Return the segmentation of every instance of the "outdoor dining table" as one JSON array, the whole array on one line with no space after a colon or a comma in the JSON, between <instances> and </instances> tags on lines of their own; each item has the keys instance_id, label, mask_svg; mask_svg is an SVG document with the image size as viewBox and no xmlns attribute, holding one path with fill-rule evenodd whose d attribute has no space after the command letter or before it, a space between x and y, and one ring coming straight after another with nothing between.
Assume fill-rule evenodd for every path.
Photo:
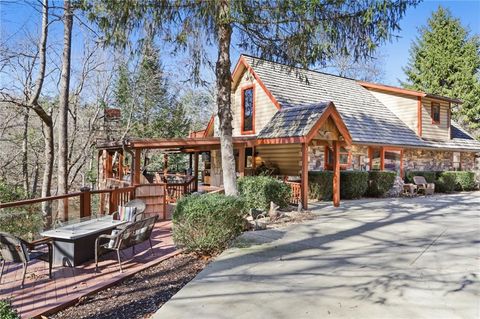
<instances>
[{"instance_id":1,"label":"outdoor dining table","mask_svg":"<svg viewBox=\"0 0 480 319\"><path fill-rule=\"evenodd\" d=\"M53 239L53 264L57 266L63 266L74 267L94 258L95 254L95 241L98 236L102 234L110 234L112 230L118 226L127 223L124 221L114 220L110 214L109 216L91 217L85 220L85 218L79 221L71 223L67 225L41 232L41 236Z\"/></svg>"}]
</instances>

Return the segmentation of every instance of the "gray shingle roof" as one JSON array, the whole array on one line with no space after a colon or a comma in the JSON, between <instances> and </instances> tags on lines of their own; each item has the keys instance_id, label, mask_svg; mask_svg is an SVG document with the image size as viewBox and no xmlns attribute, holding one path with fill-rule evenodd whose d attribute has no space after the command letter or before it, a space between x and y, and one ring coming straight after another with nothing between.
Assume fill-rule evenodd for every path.
<instances>
[{"instance_id":1,"label":"gray shingle roof","mask_svg":"<svg viewBox=\"0 0 480 319\"><path fill-rule=\"evenodd\" d=\"M455 142L456 148L462 148L480 150L480 143L475 141L467 143L465 139L456 141L438 142L431 142L423 140L391 111L355 80L319 72L290 67L280 64L244 55L243 56L270 92L277 100L283 109L301 106L317 105L322 102L332 101L343 119L352 137L353 142L359 144L376 144L397 145L415 147L441 147L450 148L451 144Z\"/></svg>"},{"instance_id":2,"label":"gray shingle roof","mask_svg":"<svg viewBox=\"0 0 480 319\"><path fill-rule=\"evenodd\" d=\"M271 120L258 134L258 138L271 138L294 137L301 137L307 135L326 109L330 103L328 101L315 104L285 108L283 108L277 112Z\"/></svg>"}]
</instances>

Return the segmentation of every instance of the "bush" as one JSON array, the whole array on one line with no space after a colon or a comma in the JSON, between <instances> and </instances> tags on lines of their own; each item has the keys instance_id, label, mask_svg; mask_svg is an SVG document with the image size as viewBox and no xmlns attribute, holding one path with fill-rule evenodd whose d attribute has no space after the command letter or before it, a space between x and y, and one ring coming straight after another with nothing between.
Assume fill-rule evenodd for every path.
<instances>
[{"instance_id":1,"label":"bush","mask_svg":"<svg viewBox=\"0 0 480 319\"><path fill-rule=\"evenodd\" d=\"M218 194L207 194L203 195L192 195L181 198L177 203L175 211L173 215L173 239L178 246L184 248L189 252L208 255L216 253L226 248L231 240L238 236L243 229L244 223L244 201L240 198Z\"/></svg>"},{"instance_id":2,"label":"bush","mask_svg":"<svg viewBox=\"0 0 480 319\"><path fill-rule=\"evenodd\" d=\"M475 175L473 172L463 171L411 171L406 173L405 180L409 183L413 183L413 176L424 176L428 183L435 183L435 192L443 192L447 193L455 191L466 191L475 189Z\"/></svg>"},{"instance_id":3,"label":"bush","mask_svg":"<svg viewBox=\"0 0 480 319\"><path fill-rule=\"evenodd\" d=\"M413 178L415 176L423 176L427 182L428 183L434 183L437 178L438 174L442 172L434 171L408 171L405 175L405 181L408 183L414 183Z\"/></svg>"},{"instance_id":4,"label":"bush","mask_svg":"<svg viewBox=\"0 0 480 319\"><path fill-rule=\"evenodd\" d=\"M462 171L457 171L453 172L447 172L449 173L453 173L455 176L455 190L460 191L467 191L474 190L476 185L475 178L475 174L474 172Z\"/></svg>"},{"instance_id":5,"label":"bush","mask_svg":"<svg viewBox=\"0 0 480 319\"><path fill-rule=\"evenodd\" d=\"M0 318L5 319L20 319L20 317L17 312L17 311L12 308L10 302L6 300L0 300Z\"/></svg>"},{"instance_id":6,"label":"bush","mask_svg":"<svg viewBox=\"0 0 480 319\"><path fill-rule=\"evenodd\" d=\"M322 201L332 200L333 196L333 171L316 171L314 172L309 172L309 195L310 199L321 200Z\"/></svg>"},{"instance_id":7,"label":"bush","mask_svg":"<svg viewBox=\"0 0 480 319\"><path fill-rule=\"evenodd\" d=\"M286 207L289 203L291 195L291 190L289 186L282 182L272 177L266 176L250 176L241 178L238 181L238 187L240 195L245 200L246 209L256 208L257 209L268 210L270 206L270 202L273 202L281 207Z\"/></svg>"},{"instance_id":8,"label":"bush","mask_svg":"<svg viewBox=\"0 0 480 319\"><path fill-rule=\"evenodd\" d=\"M454 191L456 186L456 176L455 172L438 172L437 177L438 178L434 181L435 185L435 192L446 193L450 193Z\"/></svg>"},{"instance_id":9,"label":"bush","mask_svg":"<svg viewBox=\"0 0 480 319\"><path fill-rule=\"evenodd\" d=\"M340 178L340 195L342 199L356 199L362 197L365 193L368 187L368 172L360 171L341 171Z\"/></svg>"},{"instance_id":10,"label":"bush","mask_svg":"<svg viewBox=\"0 0 480 319\"><path fill-rule=\"evenodd\" d=\"M373 197L381 197L385 196L387 192L391 189L394 183L396 176L396 172L382 171L368 171L368 182L367 195Z\"/></svg>"}]
</instances>

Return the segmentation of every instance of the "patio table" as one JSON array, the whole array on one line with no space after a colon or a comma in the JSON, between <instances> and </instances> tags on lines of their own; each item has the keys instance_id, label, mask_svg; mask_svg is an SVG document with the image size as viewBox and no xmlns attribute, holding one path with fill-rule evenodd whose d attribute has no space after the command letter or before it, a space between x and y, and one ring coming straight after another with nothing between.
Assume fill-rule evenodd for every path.
<instances>
[{"instance_id":1,"label":"patio table","mask_svg":"<svg viewBox=\"0 0 480 319\"><path fill-rule=\"evenodd\" d=\"M112 230L118 226L126 223L125 221L113 220L112 216L102 216L100 217L93 217L74 222L64 226L41 232L40 235L53 239L53 264L57 266L65 266L74 267L94 258L95 248L95 241L98 236L102 234L110 234Z\"/></svg>"}]
</instances>

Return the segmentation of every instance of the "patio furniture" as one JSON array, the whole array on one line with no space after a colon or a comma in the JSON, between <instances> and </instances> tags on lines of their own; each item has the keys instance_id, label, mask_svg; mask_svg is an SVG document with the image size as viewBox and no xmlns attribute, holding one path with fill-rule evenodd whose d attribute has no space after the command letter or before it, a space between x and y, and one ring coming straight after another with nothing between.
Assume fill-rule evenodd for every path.
<instances>
[{"instance_id":1,"label":"patio furniture","mask_svg":"<svg viewBox=\"0 0 480 319\"><path fill-rule=\"evenodd\" d=\"M135 245L142 243L148 240L152 255L154 254L151 239L151 235L155 224L158 218L158 215L128 224L126 227L115 234L107 235L105 234L98 236L95 242L95 256L96 270L98 271L98 257L110 251L116 251L120 270L122 272L122 266L120 254L120 251L127 248L132 248L133 256L135 253Z\"/></svg>"},{"instance_id":2,"label":"patio furniture","mask_svg":"<svg viewBox=\"0 0 480 319\"><path fill-rule=\"evenodd\" d=\"M8 233L0 232L0 257L1 261L0 278L0 284L6 262L22 263L23 267L23 273L21 285L23 289L27 268L28 262L37 259L42 260L49 263L49 278L52 279L52 246L50 242L44 239L34 242L28 242ZM47 252L36 249L43 245L47 245Z\"/></svg>"},{"instance_id":3,"label":"patio furniture","mask_svg":"<svg viewBox=\"0 0 480 319\"><path fill-rule=\"evenodd\" d=\"M414 182L417 187L417 192L418 194L421 190L425 195L434 195L435 185L434 183L428 183L425 178L424 176L414 176L413 178Z\"/></svg>"},{"instance_id":4,"label":"patio furniture","mask_svg":"<svg viewBox=\"0 0 480 319\"><path fill-rule=\"evenodd\" d=\"M95 239L101 234L110 234L112 230L125 223L125 221L113 220L111 215L97 217L92 217L86 220L39 233L44 237L53 238L53 261L54 265L74 267L94 258L95 256Z\"/></svg>"},{"instance_id":5,"label":"patio furniture","mask_svg":"<svg viewBox=\"0 0 480 319\"><path fill-rule=\"evenodd\" d=\"M417 187L415 184L407 183L403 185L403 195L405 196L409 196L411 197L416 195L417 191Z\"/></svg>"},{"instance_id":6,"label":"patio furniture","mask_svg":"<svg viewBox=\"0 0 480 319\"><path fill-rule=\"evenodd\" d=\"M123 229L127 225L132 222L138 221L144 218L144 213L146 209L146 202L140 199L135 199L126 203L124 206L125 207L135 208L135 212L133 216L130 220L127 220L127 223L122 225L117 226L117 228L121 228ZM118 220L120 220L120 216L119 211L117 211L112 214L112 218Z\"/></svg>"}]
</instances>

